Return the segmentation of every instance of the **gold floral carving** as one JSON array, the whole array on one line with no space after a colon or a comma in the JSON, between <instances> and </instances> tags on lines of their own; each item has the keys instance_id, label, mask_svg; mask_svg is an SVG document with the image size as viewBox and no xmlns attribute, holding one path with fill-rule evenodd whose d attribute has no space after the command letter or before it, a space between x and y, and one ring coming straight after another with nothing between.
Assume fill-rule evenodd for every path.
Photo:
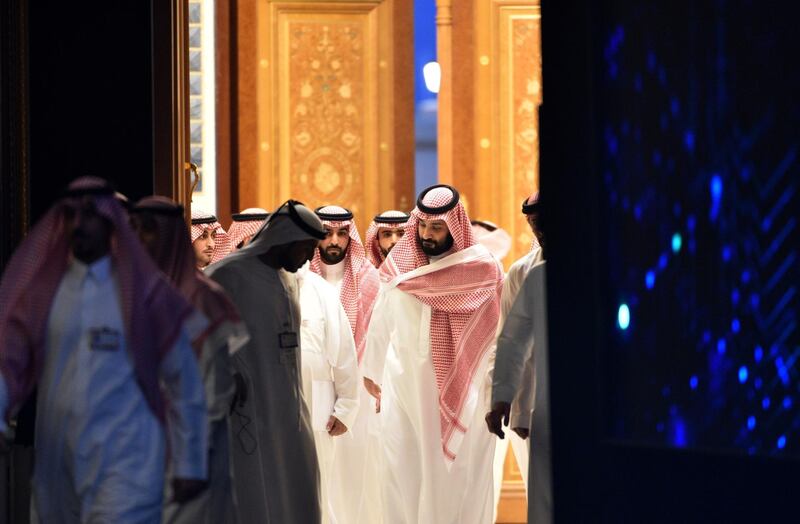
<instances>
[{"instance_id":1,"label":"gold floral carving","mask_svg":"<svg viewBox=\"0 0 800 524\"><path fill-rule=\"evenodd\" d=\"M526 17L512 18L511 37L513 41L511 63L513 92L512 99L513 117L513 164L515 193L518 197L517 208L521 205L522 199L529 195L532 189L538 186L539 157L538 108L542 101L541 84L540 18ZM525 253L530 246L532 235L525 219L520 213L516 213L516 229L521 232L517 237L517 253Z\"/></svg>"},{"instance_id":2,"label":"gold floral carving","mask_svg":"<svg viewBox=\"0 0 800 524\"><path fill-rule=\"evenodd\" d=\"M339 202L360 208L362 175L365 171L365 156L363 142L365 128L364 113L364 37L360 22L331 20L313 21L307 19L289 22L289 78L282 81L289 81L290 127L290 193L309 203Z\"/></svg>"}]
</instances>

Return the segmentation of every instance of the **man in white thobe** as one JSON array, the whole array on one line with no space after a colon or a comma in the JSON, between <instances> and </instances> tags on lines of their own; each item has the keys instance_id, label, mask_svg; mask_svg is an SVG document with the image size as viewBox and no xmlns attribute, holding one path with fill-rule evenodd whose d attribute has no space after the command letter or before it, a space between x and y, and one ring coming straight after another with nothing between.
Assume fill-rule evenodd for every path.
<instances>
[{"instance_id":1,"label":"man in white thobe","mask_svg":"<svg viewBox=\"0 0 800 524\"><path fill-rule=\"evenodd\" d=\"M551 435L550 431L546 291L546 262L542 261L535 264L528 273L506 320L498 341L492 391L492 409L485 417L490 432L504 439L503 425L508 426L511 410L511 404L521 390L532 388L533 399L529 422L524 427L530 429L530 445L531 457L528 470L528 522L534 524L549 524L553 521L552 503Z\"/></svg>"},{"instance_id":2,"label":"man in white thobe","mask_svg":"<svg viewBox=\"0 0 800 524\"><path fill-rule=\"evenodd\" d=\"M368 260L351 212L339 206L324 206L315 211L326 229L326 238L322 240L310 266L311 270L321 276L337 289L339 299L345 311L356 346L356 352L359 363L363 360L366 335L379 285L378 272ZM379 464L377 433L378 420L373 400L363 387L359 387L359 410L348 438L340 438L335 441L335 449L328 494L332 517L338 522L353 524L380 524L382 517L380 493Z\"/></svg>"},{"instance_id":3,"label":"man in white thobe","mask_svg":"<svg viewBox=\"0 0 800 524\"><path fill-rule=\"evenodd\" d=\"M497 260L482 245L475 243L469 220L455 188L440 184L422 191L402 238L381 267L381 289L372 317L365 354L365 380L374 391L380 386L383 468L382 472L384 520L394 523L489 523L492 518L492 463L495 441L481 428L489 387L486 371L499 315L499 294L503 272Z\"/></svg>"},{"instance_id":4,"label":"man in white thobe","mask_svg":"<svg viewBox=\"0 0 800 524\"><path fill-rule=\"evenodd\" d=\"M329 495L331 480L331 469L334 458L335 439L352 438L349 428L353 427L358 412L361 376L358 369L355 346L346 314L340 303L337 290L318 275L310 271L306 266L298 272L300 287L303 392L311 414L311 419L320 470L320 491L323 523L339 521L332 514Z\"/></svg>"},{"instance_id":5,"label":"man in white thobe","mask_svg":"<svg viewBox=\"0 0 800 524\"><path fill-rule=\"evenodd\" d=\"M160 521L166 469L170 470L175 501L186 502L205 488L207 431L203 387L184 325L194 310L165 280L141 246L112 190L104 181L86 177L72 183L66 195L32 230L8 265L0 289L0 371L0 409L9 418L38 382L32 521L46 523L110 522L121 523Z\"/></svg>"}]
</instances>

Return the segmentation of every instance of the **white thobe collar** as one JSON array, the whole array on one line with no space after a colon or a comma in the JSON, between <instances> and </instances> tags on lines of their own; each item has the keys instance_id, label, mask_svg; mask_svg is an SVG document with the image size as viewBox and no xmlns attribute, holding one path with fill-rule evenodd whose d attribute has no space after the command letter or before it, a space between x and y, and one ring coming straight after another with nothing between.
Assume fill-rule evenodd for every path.
<instances>
[{"instance_id":1,"label":"white thobe collar","mask_svg":"<svg viewBox=\"0 0 800 524\"><path fill-rule=\"evenodd\" d=\"M72 258L68 271L79 281L83 281L84 278L88 276L98 283L107 281L110 277L112 268L111 259L110 255L107 255L90 264L86 264L76 258Z\"/></svg>"},{"instance_id":2,"label":"white thobe collar","mask_svg":"<svg viewBox=\"0 0 800 524\"><path fill-rule=\"evenodd\" d=\"M329 283L336 284L342 280L344 276L345 266L345 257L340 262L336 264L332 264L328 265L323 262L321 266L322 275Z\"/></svg>"}]
</instances>

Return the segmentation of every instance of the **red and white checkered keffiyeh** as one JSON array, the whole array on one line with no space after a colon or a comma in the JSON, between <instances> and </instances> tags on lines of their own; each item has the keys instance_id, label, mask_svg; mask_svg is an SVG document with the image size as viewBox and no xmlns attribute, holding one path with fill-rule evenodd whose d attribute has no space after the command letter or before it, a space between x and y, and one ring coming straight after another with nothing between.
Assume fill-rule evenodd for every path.
<instances>
[{"instance_id":1,"label":"red and white checkered keffiyeh","mask_svg":"<svg viewBox=\"0 0 800 524\"><path fill-rule=\"evenodd\" d=\"M157 232L155 244L149 251L160 269L191 304L206 317L208 324L202 331L192 334L192 345L199 357L205 342L209 341L213 350L225 347L232 352L242 346L248 338L247 332L236 308L222 288L218 284L207 277L197 267L194 253L183 217L183 207L168 198L160 196L153 196L142 199L132 208L133 216L147 211L154 221Z\"/></svg>"},{"instance_id":2,"label":"red and white checkered keffiyeh","mask_svg":"<svg viewBox=\"0 0 800 524\"><path fill-rule=\"evenodd\" d=\"M192 222L191 227L191 241L192 243L200 237L205 230L212 230L216 231L215 242L215 246L210 263L212 264L224 258L231 250L231 242L229 236L213 214L207 212L199 209L192 209L191 218ZM196 224L195 221L203 221L211 219L215 220L213 222Z\"/></svg>"},{"instance_id":3,"label":"red and white checkered keffiyeh","mask_svg":"<svg viewBox=\"0 0 800 524\"><path fill-rule=\"evenodd\" d=\"M68 195L56 203L34 227L20 245L5 269L0 287L0 368L8 389L9 407L5 417L11 418L39 380L43 369L48 319L53 300L71 258L67 211L79 205L83 194L89 193L99 213L113 224L111 256L120 287L120 300L128 349L132 359L137 381L150 408L161 421L165 421L165 403L161 392L158 372L161 360L177 341L184 323L193 312L193 307L164 278L130 226L127 213L102 179L86 177L75 180L69 187Z\"/></svg>"},{"instance_id":4,"label":"red and white checkered keffiyeh","mask_svg":"<svg viewBox=\"0 0 800 524\"><path fill-rule=\"evenodd\" d=\"M260 208L248 208L238 214L233 216L233 220L227 232L230 242L231 249L230 252L237 250L237 246L246 239L255 235L261 228L268 218L269 212Z\"/></svg>"},{"instance_id":5,"label":"red and white checkered keffiyeh","mask_svg":"<svg viewBox=\"0 0 800 524\"><path fill-rule=\"evenodd\" d=\"M340 301L346 312L356 344L358 363L362 361L364 351L366 343L366 336L380 282L377 270L367 259L365 250L355 225L351 219L338 221L326 220L322 219L322 223L326 227L335 229L348 227L350 241L345 258L345 267L340 294ZM320 214L349 215L349 211L338 206L327 206L317 210ZM322 276L322 260L317 249L310 264L311 270Z\"/></svg>"},{"instance_id":6,"label":"red and white checkered keffiyeh","mask_svg":"<svg viewBox=\"0 0 800 524\"><path fill-rule=\"evenodd\" d=\"M483 249L477 257L465 263L448 266L443 269L400 281L397 288L412 295L432 309L430 329L431 337L431 353L439 395L440 424L443 453L448 460L455 460L457 449L452 440L456 432L467 433L467 423L461 416L467 396L480 364L493 342L500 313L500 294L504 275L498 263L488 250ZM422 250L417 240L419 220L444 220L454 240L452 252L462 251L475 245L470 221L460 201L453 209L441 214L428 214L417 208L413 210L403 238L392 250L380 270L381 281L389 284L398 277L429 264L429 258ZM449 187L436 187L424 193L422 201L427 208L440 208L453 201L455 195Z\"/></svg>"},{"instance_id":7,"label":"red and white checkered keffiyeh","mask_svg":"<svg viewBox=\"0 0 800 524\"><path fill-rule=\"evenodd\" d=\"M381 230L386 229L404 228L410 215L401 211L391 210L382 213L374 218L367 231L365 239L365 246L367 255L372 263L378 269L385 259L380 247L379 236Z\"/></svg>"}]
</instances>

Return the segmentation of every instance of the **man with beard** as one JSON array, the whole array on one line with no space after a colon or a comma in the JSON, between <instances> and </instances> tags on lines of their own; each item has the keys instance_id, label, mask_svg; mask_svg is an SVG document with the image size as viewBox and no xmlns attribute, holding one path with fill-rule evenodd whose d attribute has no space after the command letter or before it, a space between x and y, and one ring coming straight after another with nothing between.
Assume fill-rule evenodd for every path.
<instances>
[{"instance_id":1,"label":"man with beard","mask_svg":"<svg viewBox=\"0 0 800 524\"><path fill-rule=\"evenodd\" d=\"M65 196L36 224L17 250L5 271L0 289L0 409L9 420L38 383L32 513L34 522L158 522L161 517L165 468L171 472L174 501L182 504L195 496L205 487L207 427L202 383L184 326L193 310L155 267L128 224L128 217L108 184L100 179L85 177L72 182Z\"/></svg>"},{"instance_id":2,"label":"man with beard","mask_svg":"<svg viewBox=\"0 0 800 524\"><path fill-rule=\"evenodd\" d=\"M231 253L246 246L252 238L261 228L269 216L268 212L261 208L248 208L243 211L232 216L232 222L227 232L230 241Z\"/></svg>"},{"instance_id":3,"label":"man with beard","mask_svg":"<svg viewBox=\"0 0 800 524\"><path fill-rule=\"evenodd\" d=\"M191 240L194 250L197 262L197 267L203 269L220 260L228 254L230 250L230 239L225 231L214 215L202 210L193 209L191 220Z\"/></svg>"},{"instance_id":4,"label":"man with beard","mask_svg":"<svg viewBox=\"0 0 800 524\"><path fill-rule=\"evenodd\" d=\"M488 523L492 517L492 464L495 442L481 427L489 384L486 371L499 315L499 296L503 275L498 262L486 248L475 242L469 220L455 188L438 184L421 192L403 237L380 268L381 288L369 330L365 360L365 376L381 400L383 463L383 500L387 522Z\"/></svg>"},{"instance_id":5,"label":"man with beard","mask_svg":"<svg viewBox=\"0 0 800 524\"><path fill-rule=\"evenodd\" d=\"M321 518L318 490L319 471L308 410L302 393L299 289L296 273L314 254L318 241L325 237L325 231L315 214L300 203L290 200L281 205L271 216L249 245L237 251L209 269L207 275L226 290L242 316L250 336L250 341L233 356L234 379L237 385L231 415L233 482L238 508L237 516L240 523L319 523Z\"/></svg>"},{"instance_id":6,"label":"man with beard","mask_svg":"<svg viewBox=\"0 0 800 524\"><path fill-rule=\"evenodd\" d=\"M379 284L377 271L368 260L350 210L337 206L324 206L315 211L326 229L326 237L322 240L311 264L311 269L337 288L340 301L345 310L356 346L356 352L359 364L363 361L366 334ZM377 462L376 457L377 450L376 427L378 422L372 399L363 388L359 388L360 394L358 415L351 430L352 438L338 439L335 443L335 457L332 465L329 498L332 515L337 521L351 523L381 523L381 513Z\"/></svg>"},{"instance_id":7,"label":"man with beard","mask_svg":"<svg viewBox=\"0 0 800 524\"><path fill-rule=\"evenodd\" d=\"M141 240L157 265L183 295L207 320L208 326L191 338L205 385L209 428L208 460L209 464L209 486L199 497L184 505L170 503L165 507L163 523L217 523L234 522L234 502L230 480L228 413L234 386L230 371L230 354L235 353L249 338L236 309L220 287L197 269L189 235L185 224L182 206L165 197L154 196L141 199L131 210L131 221Z\"/></svg>"},{"instance_id":8,"label":"man with beard","mask_svg":"<svg viewBox=\"0 0 800 524\"><path fill-rule=\"evenodd\" d=\"M367 255L374 266L379 268L393 247L399 242L403 235L405 230L405 226L410 216L406 213L394 210L390 210L375 216L366 233L366 244L365 244Z\"/></svg>"}]
</instances>

